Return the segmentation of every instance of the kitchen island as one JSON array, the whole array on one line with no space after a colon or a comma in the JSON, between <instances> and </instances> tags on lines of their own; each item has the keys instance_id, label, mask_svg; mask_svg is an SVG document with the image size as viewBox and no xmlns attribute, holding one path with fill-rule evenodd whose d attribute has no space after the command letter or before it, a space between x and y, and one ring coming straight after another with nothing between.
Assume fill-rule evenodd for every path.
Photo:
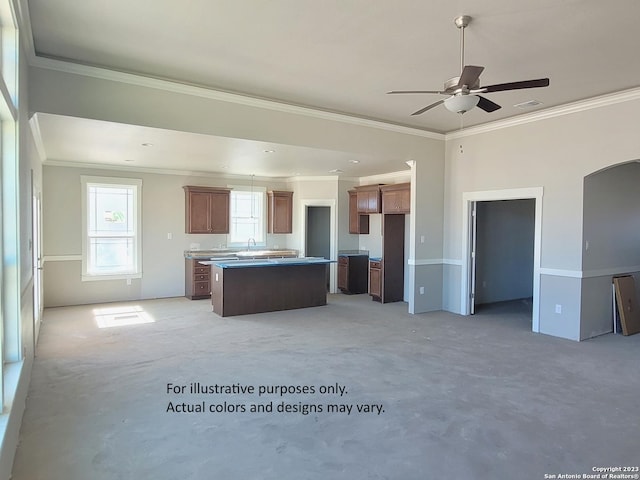
<instances>
[{"instance_id":1,"label":"kitchen island","mask_svg":"<svg viewBox=\"0 0 640 480\"><path fill-rule=\"evenodd\" d=\"M334 261L316 257L217 261L200 261L204 265L211 265L212 304L214 312L222 317L255 313L277 311L327 305L326 266Z\"/></svg>"}]
</instances>

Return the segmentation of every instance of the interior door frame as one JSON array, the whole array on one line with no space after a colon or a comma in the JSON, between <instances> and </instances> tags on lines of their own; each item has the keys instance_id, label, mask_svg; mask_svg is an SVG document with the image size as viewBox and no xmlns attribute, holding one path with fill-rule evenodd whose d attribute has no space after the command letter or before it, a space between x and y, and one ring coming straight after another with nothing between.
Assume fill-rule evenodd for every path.
<instances>
[{"instance_id":1,"label":"interior door frame","mask_svg":"<svg viewBox=\"0 0 640 480\"><path fill-rule=\"evenodd\" d=\"M337 260L337 227L336 204L335 199L303 199L301 202L301 219L302 235L300 249L304 257L306 256L307 234L307 217L308 207L330 207L330 231L329 235L330 243L330 256L332 260ZM337 270L336 263L329 263L330 272L329 277L330 278L329 293L337 293Z\"/></svg>"},{"instance_id":2,"label":"interior door frame","mask_svg":"<svg viewBox=\"0 0 640 480\"><path fill-rule=\"evenodd\" d=\"M461 299L460 310L463 315L470 315L472 311L471 304L471 298L472 264L471 260L472 240L472 229L476 222L472 217L473 207L476 201L489 201L531 199L535 199L535 218L533 275L532 331L539 334L540 278L542 209L543 187L525 188L469 192L463 192L462 213L462 246Z\"/></svg>"}]
</instances>

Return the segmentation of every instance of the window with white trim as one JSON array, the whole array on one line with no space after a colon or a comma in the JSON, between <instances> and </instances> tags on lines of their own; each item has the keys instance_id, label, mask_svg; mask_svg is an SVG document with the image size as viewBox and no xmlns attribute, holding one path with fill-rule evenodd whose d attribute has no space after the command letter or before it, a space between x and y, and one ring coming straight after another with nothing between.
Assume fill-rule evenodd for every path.
<instances>
[{"instance_id":1,"label":"window with white trim","mask_svg":"<svg viewBox=\"0 0 640 480\"><path fill-rule=\"evenodd\" d=\"M242 186L231 186L230 199L230 225L229 244L237 246L240 245L266 245L266 206L265 201L266 189L261 187L255 187L249 188Z\"/></svg>"},{"instance_id":2,"label":"window with white trim","mask_svg":"<svg viewBox=\"0 0 640 480\"><path fill-rule=\"evenodd\" d=\"M138 179L82 176L83 200L83 249L82 253L83 273L83 280L119 279L124 278L138 278L142 277L141 258L141 191L142 181Z\"/></svg>"}]
</instances>

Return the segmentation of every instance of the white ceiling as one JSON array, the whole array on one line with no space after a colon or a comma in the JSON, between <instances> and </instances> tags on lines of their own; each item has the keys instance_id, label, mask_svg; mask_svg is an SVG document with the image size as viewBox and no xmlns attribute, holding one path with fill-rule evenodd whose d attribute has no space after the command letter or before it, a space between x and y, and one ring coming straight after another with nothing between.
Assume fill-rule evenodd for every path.
<instances>
[{"instance_id":1,"label":"white ceiling","mask_svg":"<svg viewBox=\"0 0 640 480\"><path fill-rule=\"evenodd\" d=\"M460 0L456 1L394 0L193 0L185 3L172 0L24 0L28 6L36 55L155 77L371 119L441 133L472 126L640 86L639 34L640 0L526 0ZM115 163L133 157L141 167L147 155L159 168L240 173L270 176L325 175L334 167L348 172L344 160L362 160L343 153L323 151L110 124L124 139L121 143L106 142L104 123L39 114L40 127L47 157L55 160ZM461 13L474 17L465 34L465 63L484 66L481 85L550 77L550 87L485 94L504 108L490 114L476 108L461 117L440 106L417 117L409 114L443 97L436 95L385 95L388 90L419 89L440 90L445 80L460 74L459 32L452 20ZM140 138L162 135L168 148L140 152ZM357 170L359 176L380 173L382 159L365 159L373 167L368 171ZM540 106L525 111L513 105L531 100L542 102ZM183 165L175 165L176 152L182 152ZM219 154L220 161L210 162L212 148ZM273 155L264 154L267 149L277 150Z\"/></svg>"}]
</instances>

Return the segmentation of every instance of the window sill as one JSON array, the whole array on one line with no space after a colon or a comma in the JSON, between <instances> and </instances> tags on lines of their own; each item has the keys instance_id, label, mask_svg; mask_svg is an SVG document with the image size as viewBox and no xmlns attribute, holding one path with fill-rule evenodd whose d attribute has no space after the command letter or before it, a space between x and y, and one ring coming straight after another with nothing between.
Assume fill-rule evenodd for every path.
<instances>
[{"instance_id":1,"label":"window sill","mask_svg":"<svg viewBox=\"0 0 640 480\"><path fill-rule=\"evenodd\" d=\"M25 361L20 361L7 364L4 367L4 408L0 414L0 445L3 445L7 431L8 424L19 382L24 362Z\"/></svg>"}]
</instances>

